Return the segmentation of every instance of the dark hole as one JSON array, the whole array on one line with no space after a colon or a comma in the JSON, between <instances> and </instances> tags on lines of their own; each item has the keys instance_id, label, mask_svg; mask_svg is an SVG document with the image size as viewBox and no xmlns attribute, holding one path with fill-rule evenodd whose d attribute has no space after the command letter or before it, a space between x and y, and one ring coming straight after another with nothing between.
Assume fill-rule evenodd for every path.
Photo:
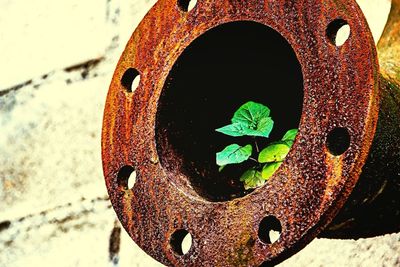
<instances>
[{"instance_id":1,"label":"dark hole","mask_svg":"<svg viewBox=\"0 0 400 267\"><path fill-rule=\"evenodd\" d=\"M123 166L118 173L117 178L117 179L119 186L121 186L126 189L131 188L132 188L136 180L136 173L135 169L131 166Z\"/></svg>"},{"instance_id":2,"label":"dark hole","mask_svg":"<svg viewBox=\"0 0 400 267\"><path fill-rule=\"evenodd\" d=\"M137 70L133 68L129 68L129 69L125 71L124 75L122 76L121 83L124 88L129 92L133 92L137 87L139 83L140 79L140 74Z\"/></svg>"},{"instance_id":3,"label":"dark hole","mask_svg":"<svg viewBox=\"0 0 400 267\"><path fill-rule=\"evenodd\" d=\"M278 240L280 235L282 231L282 227L280 222L276 217L272 216L266 216L261 222L259 226L258 235L261 241L267 244L272 244Z\"/></svg>"},{"instance_id":4,"label":"dark hole","mask_svg":"<svg viewBox=\"0 0 400 267\"><path fill-rule=\"evenodd\" d=\"M177 2L180 9L185 12L191 11L195 6L197 4L197 0L178 0L178 2Z\"/></svg>"},{"instance_id":5,"label":"dark hole","mask_svg":"<svg viewBox=\"0 0 400 267\"><path fill-rule=\"evenodd\" d=\"M11 221L7 221L9 220L0 222L0 232L7 229L11 226Z\"/></svg>"},{"instance_id":6,"label":"dark hole","mask_svg":"<svg viewBox=\"0 0 400 267\"><path fill-rule=\"evenodd\" d=\"M170 243L172 248L174 252L181 256L187 254L190 249L192 245L192 239L191 235L187 230L183 229L179 230L177 230L171 237Z\"/></svg>"},{"instance_id":7,"label":"dark hole","mask_svg":"<svg viewBox=\"0 0 400 267\"><path fill-rule=\"evenodd\" d=\"M248 138L236 138L217 133L215 129L229 124L234 112L243 104L251 100L270 107L275 126L269 139L258 138L259 146L263 147L270 142L279 140L288 129L298 128L302 110L303 92L303 80L301 67L291 46L278 32L264 25L253 22L234 22L217 27L207 32L195 40L181 55L172 69L164 86L158 105L156 128L157 148L161 163L173 179L180 174L185 174L198 194L211 201L225 201L245 195L252 191L245 189L239 179L243 172L255 164L250 162L228 166L220 173L216 164L216 153L224 149L227 145L233 144L248 145Z\"/></svg>"},{"instance_id":8,"label":"dark hole","mask_svg":"<svg viewBox=\"0 0 400 267\"><path fill-rule=\"evenodd\" d=\"M348 130L344 128L339 127L334 129L328 134L327 141L327 147L331 154L335 155L336 156L342 155L348 149L350 145L350 136Z\"/></svg>"},{"instance_id":9,"label":"dark hole","mask_svg":"<svg viewBox=\"0 0 400 267\"><path fill-rule=\"evenodd\" d=\"M336 19L329 24L327 28L327 36L330 41L333 45L340 46L344 44L349 37L350 33L350 28L348 24L345 20L341 19Z\"/></svg>"}]
</instances>

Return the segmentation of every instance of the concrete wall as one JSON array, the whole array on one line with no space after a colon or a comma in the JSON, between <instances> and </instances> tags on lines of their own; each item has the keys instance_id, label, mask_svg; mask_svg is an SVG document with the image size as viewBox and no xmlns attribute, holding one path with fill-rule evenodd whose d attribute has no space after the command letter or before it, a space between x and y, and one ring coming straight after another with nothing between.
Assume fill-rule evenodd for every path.
<instances>
[{"instance_id":1,"label":"concrete wall","mask_svg":"<svg viewBox=\"0 0 400 267\"><path fill-rule=\"evenodd\" d=\"M138 248L123 230L119 240L118 232L120 227L108 200L102 174L100 155L100 141L101 121L107 89L118 58L134 28L156 0L88 0L82 1L40 0L0 0L0 266L161 266ZM400 233L362 240L338 240L316 239L305 249L280 266L400 266ZM382 29L390 6L387 0L360 0L377 39Z\"/></svg>"}]
</instances>

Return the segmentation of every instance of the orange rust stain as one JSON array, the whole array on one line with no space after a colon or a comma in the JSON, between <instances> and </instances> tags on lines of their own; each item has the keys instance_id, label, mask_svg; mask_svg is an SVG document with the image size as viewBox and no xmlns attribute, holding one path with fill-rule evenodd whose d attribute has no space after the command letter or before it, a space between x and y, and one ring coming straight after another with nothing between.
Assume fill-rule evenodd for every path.
<instances>
[{"instance_id":1,"label":"orange rust stain","mask_svg":"<svg viewBox=\"0 0 400 267\"><path fill-rule=\"evenodd\" d=\"M132 217L133 213L133 209L131 204L132 202L133 193L132 190L128 189L129 190L125 190L122 202L123 202L122 205L124 214L126 214L131 215L128 217ZM128 228L126 229L131 229L132 226L133 228L133 220L129 220L131 219L127 220L128 223L126 227ZM141 215L139 214L138 214L139 216Z\"/></svg>"},{"instance_id":2,"label":"orange rust stain","mask_svg":"<svg viewBox=\"0 0 400 267\"><path fill-rule=\"evenodd\" d=\"M335 156L330 153L326 148L325 150L325 161L327 168L327 177L330 177L328 181L327 182L325 193L323 199L321 203L321 207L322 207L327 203L331 202L334 197L333 195L335 191L337 194L337 188L336 188L340 183L342 179L343 163L343 155L341 156Z\"/></svg>"}]
</instances>

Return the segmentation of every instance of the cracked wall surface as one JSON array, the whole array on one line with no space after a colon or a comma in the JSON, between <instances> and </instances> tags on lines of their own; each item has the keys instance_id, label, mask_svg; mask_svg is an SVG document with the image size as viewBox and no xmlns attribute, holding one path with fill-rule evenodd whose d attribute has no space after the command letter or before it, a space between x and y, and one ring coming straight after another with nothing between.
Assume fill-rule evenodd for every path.
<instances>
[{"instance_id":1,"label":"cracked wall surface","mask_svg":"<svg viewBox=\"0 0 400 267\"><path fill-rule=\"evenodd\" d=\"M117 61L130 35L145 14L156 1L150 0L118 1L114 0L56 1L44 0L40 1L0 0L0 258L0 266L162 266L138 248L116 221L115 214L108 199L103 177L100 156L100 134L105 97ZM369 239L351 240L316 239L302 251L279 266L400 266L400 234L396 233ZM389 6L388 0L359 0L377 40L382 30Z\"/></svg>"}]
</instances>

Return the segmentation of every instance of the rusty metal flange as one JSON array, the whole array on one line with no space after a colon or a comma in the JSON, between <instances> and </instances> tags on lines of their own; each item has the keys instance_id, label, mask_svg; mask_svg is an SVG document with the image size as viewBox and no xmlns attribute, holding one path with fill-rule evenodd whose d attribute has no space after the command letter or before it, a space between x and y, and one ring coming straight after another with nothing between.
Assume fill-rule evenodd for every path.
<instances>
[{"instance_id":1,"label":"rusty metal flange","mask_svg":"<svg viewBox=\"0 0 400 267\"><path fill-rule=\"evenodd\" d=\"M244 1L234 0L198 0L196 6L189 12L182 6L185 1L169 0L159 0L145 17L129 41L116 69L107 98L103 124L102 147L103 166L108 190L112 204L122 224L135 242L150 255L167 266L258 266L264 262L276 263L297 252L321 232L333 218L345 202L358 180L362 168L366 161L374 136L378 118L379 102L379 76L376 49L364 16L354 0L271 1L255 0ZM253 21L271 28L280 33L291 45L301 65L304 79L304 92L303 109L298 136L285 162L266 185L243 197L223 202L212 202L198 195L190 183L190 178L180 171L179 165L173 170L163 165L163 153L158 153L156 124L159 99L170 71L181 54L195 39L207 31L220 25L237 21ZM259 228L264 218L274 218L279 221L281 228L280 238L273 244L259 237ZM330 37L330 27L347 22L351 29L351 37L341 46L335 46ZM349 137L348 149L337 154L328 149L327 144L335 133ZM175 247L180 231L190 232L194 243L186 254ZM133 188L128 188L127 179L131 172L136 172L136 182ZM132 94L129 84L140 74L140 83ZM181 155L171 155L177 158Z\"/></svg>"},{"instance_id":2,"label":"rusty metal flange","mask_svg":"<svg viewBox=\"0 0 400 267\"><path fill-rule=\"evenodd\" d=\"M380 67L380 103L377 128L369 155L356 186L343 208L331 224L322 234L327 237L352 238L368 237L400 231L400 144L397 140L400 140L400 23L400 0L393 0L387 23L377 47Z\"/></svg>"}]
</instances>

